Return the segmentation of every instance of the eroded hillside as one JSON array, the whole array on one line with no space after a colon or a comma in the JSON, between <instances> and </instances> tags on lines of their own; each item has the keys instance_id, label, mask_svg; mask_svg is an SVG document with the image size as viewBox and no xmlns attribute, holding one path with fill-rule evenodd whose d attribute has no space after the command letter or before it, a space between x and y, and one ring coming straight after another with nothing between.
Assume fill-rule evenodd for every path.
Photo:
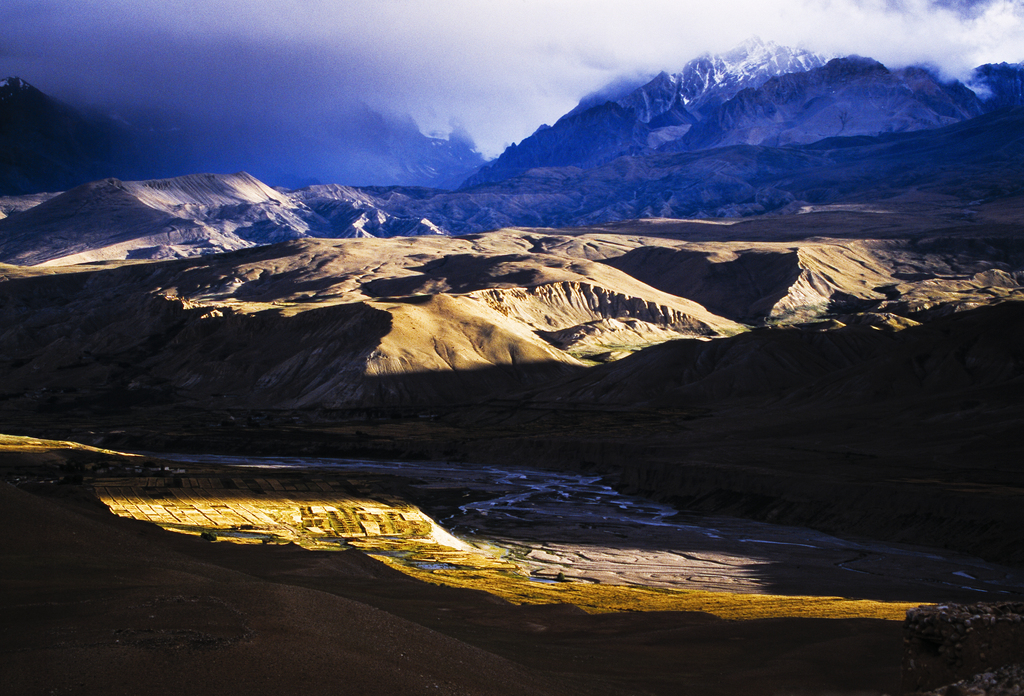
<instances>
[{"instance_id":1,"label":"eroded hillside","mask_svg":"<svg viewBox=\"0 0 1024 696\"><path fill-rule=\"evenodd\" d=\"M1024 252L1013 237L850 240L819 238L786 243L753 241L691 242L675 223L650 221L635 228L597 228L567 232L512 230L458 238L304 240L189 260L33 269L6 266L0 296L4 326L0 343L7 403L166 403L271 408L437 405L477 401L582 372L587 364L619 358L647 346L681 338L708 340L745 332L749 327L831 321L816 328L862 325L890 333L938 316L1020 297ZM741 374L736 379L756 385L768 377Z\"/></svg>"}]
</instances>

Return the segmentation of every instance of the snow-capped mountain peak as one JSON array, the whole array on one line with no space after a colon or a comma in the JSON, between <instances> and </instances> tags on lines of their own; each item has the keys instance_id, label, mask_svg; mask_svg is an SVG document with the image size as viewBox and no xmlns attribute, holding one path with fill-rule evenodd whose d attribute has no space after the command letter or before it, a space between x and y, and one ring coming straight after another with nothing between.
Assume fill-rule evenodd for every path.
<instances>
[{"instance_id":1,"label":"snow-capped mountain peak","mask_svg":"<svg viewBox=\"0 0 1024 696\"><path fill-rule=\"evenodd\" d=\"M644 86L617 100L618 105L633 111L641 122L648 123L678 105L698 115L704 106L723 102L733 97L742 89L759 87L772 77L795 72L802 72L825 65L831 57L796 48L781 46L771 41L766 42L757 37L752 37L726 53L719 55L705 54L692 60L679 72L671 75L663 72Z\"/></svg>"},{"instance_id":2,"label":"snow-capped mountain peak","mask_svg":"<svg viewBox=\"0 0 1024 696\"><path fill-rule=\"evenodd\" d=\"M825 65L831 57L796 48L781 46L772 41L766 42L757 37L752 37L735 48L721 55L706 54L691 61L675 77L679 81L681 102L687 107L698 110L709 102L719 103L733 97L742 89L759 87L772 77L795 72L803 72Z\"/></svg>"},{"instance_id":3,"label":"snow-capped mountain peak","mask_svg":"<svg viewBox=\"0 0 1024 696\"><path fill-rule=\"evenodd\" d=\"M782 46L772 41L765 42L758 37L754 36L722 55L719 59L727 74L743 79L756 79L768 72L771 76L794 72L800 72L824 65L831 56L825 56L797 48Z\"/></svg>"}]
</instances>

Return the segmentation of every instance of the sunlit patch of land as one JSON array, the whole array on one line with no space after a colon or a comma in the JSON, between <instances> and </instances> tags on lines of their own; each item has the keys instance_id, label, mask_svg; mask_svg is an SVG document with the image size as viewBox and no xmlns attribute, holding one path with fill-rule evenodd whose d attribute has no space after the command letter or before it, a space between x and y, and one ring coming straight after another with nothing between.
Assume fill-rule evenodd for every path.
<instances>
[{"instance_id":1,"label":"sunlit patch of land","mask_svg":"<svg viewBox=\"0 0 1024 696\"><path fill-rule=\"evenodd\" d=\"M23 453L43 453L64 450L72 450L97 453L122 457L135 457L136 455L127 454L81 444L76 442L35 438L31 437L0 434L0 452Z\"/></svg>"},{"instance_id":2,"label":"sunlit patch of land","mask_svg":"<svg viewBox=\"0 0 1024 696\"><path fill-rule=\"evenodd\" d=\"M918 603L853 600L839 597L791 596L666 589L576 582L539 583L522 577L491 573L443 570L426 571L416 568L403 567L393 562L394 566L424 581L458 587L482 589L515 603L527 604L566 603L575 605L590 613L633 611L696 611L709 613L724 619L737 620L790 617L817 618L869 618L902 621L908 609L922 605Z\"/></svg>"},{"instance_id":3,"label":"sunlit patch of land","mask_svg":"<svg viewBox=\"0 0 1024 696\"><path fill-rule=\"evenodd\" d=\"M702 611L727 619L788 617L904 619L906 610L918 604L856 600L833 597L785 596L667 589L573 581L539 581L511 560L502 548L486 543L471 543L452 536L419 509L399 499L378 495L373 499L351 495L360 482L312 476L303 480L242 476L155 476L96 479L95 494L119 516L155 523L168 530L247 544L293 543L312 550L361 549L389 565L425 582L483 590L518 604L571 603L591 613L623 611Z\"/></svg>"}]
</instances>

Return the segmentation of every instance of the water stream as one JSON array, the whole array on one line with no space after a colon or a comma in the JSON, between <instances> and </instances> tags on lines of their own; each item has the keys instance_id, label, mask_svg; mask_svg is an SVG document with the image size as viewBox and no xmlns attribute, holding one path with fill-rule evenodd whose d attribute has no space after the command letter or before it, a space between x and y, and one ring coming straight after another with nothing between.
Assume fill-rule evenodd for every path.
<instances>
[{"instance_id":1,"label":"water stream","mask_svg":"<svg viewBox=\"0 0 1024 696\"><path fill-rule=\"evenodd\" d=\"M546 581L558 577L615 584L781 594L816 594L871 598L904 598L915 601L990 600L1024 595L1024 573L948 551L833 536L809 529L777 525L735 518L688 514L644 498L620 494L594 474L438 462L365 461L345 459L153 454L167 460L274 469L299 469L398 475L416 481L413 490L423 493L408 502L430 509L431 500L458 490L472 492L471 500L437 521L448 531L464 540L503 547L535 580Z\"/></svg>"}]
</instances>

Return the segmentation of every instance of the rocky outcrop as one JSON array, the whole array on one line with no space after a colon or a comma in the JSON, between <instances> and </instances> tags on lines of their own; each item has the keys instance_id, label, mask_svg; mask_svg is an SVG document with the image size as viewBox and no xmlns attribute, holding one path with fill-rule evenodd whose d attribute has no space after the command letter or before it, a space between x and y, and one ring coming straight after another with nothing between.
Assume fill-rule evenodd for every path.
<instances>
[{"instance_id":1,"label":"rocky outcrop","mask_svg":"<svg viewBox=\"0 0 1024 696\"><path fill-rule=\"evenodd\" d=\"M926 692L917 696L1019 696L1024 690L1024 662L987 671L948 685Z\"/></svg>"},{"instance_id":2,"label":"rocky outcrop","mask_svg":"<svg viewBox=\"0 0 1024 696\"><path fill-rule=\"evenodd\" d=\"M564 281L525 288L493 289L470 294L500 313L527 325L561 348L578 348L585 345L628 345L647 344L682 337L710 337L718 334L714 327L681 310L586 283Z\"/></svg>"},{"instance_id":3,"label":"rocky outcrop","mask_svg":"<svg viewBox=\"0 0 1024 696\"><path fill-rule=\"evenodd\" d=\"M943 696L1001 696L1021 693L1024 688L1024 617L1024 603L986 603L969 605L949 604L922 607L908 611L904 626L904 652L902 670L902 689L904 694L928 692ZM960 681L960 684L943 689L936 688Z\"/></svg>"},{"instance_id":4,"label":"rocky outcrop","mask_svg":"<svg viewBox=\"0 0 1024 696\"><path fill-rule=\"evenodd\" d=\"M781 146L816 142L826 138L841 136L845 137L930 129L971 119L985 112L984 104L971 90L959 83L945 83L926 70L916 67L892 72L876 61L853 56L833 60L823 67L774 77L755 90L744 90L716 109L679 139L662 147L669 151L683 151L737 144L758 144Z\"/></svg>"}]
</instances>

